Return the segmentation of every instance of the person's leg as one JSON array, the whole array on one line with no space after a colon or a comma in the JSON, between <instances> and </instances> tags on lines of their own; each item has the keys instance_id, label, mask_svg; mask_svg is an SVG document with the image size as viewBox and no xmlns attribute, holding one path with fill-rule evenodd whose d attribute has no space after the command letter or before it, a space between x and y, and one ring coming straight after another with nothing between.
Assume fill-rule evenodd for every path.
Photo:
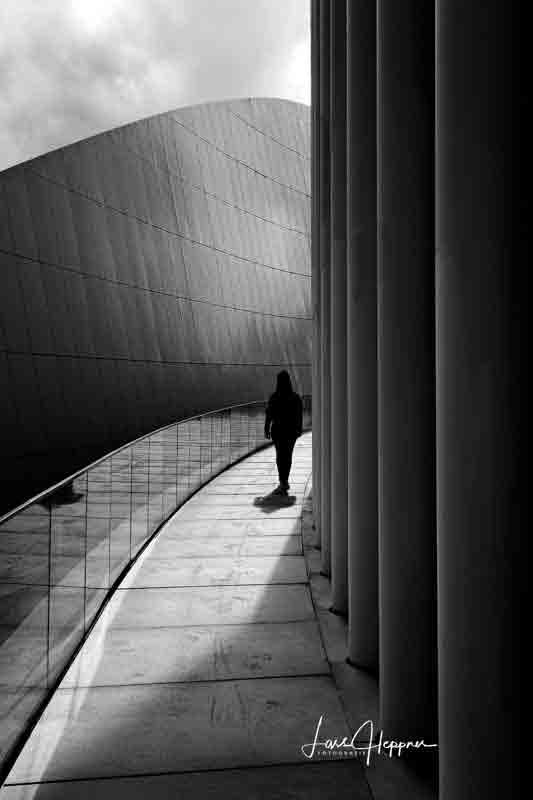
<instances>
[{"instance_id":1,"label":"person's leg","mask_svg":"<svg viewBox=\"0 0 533 800\"><path fill-rule=\"evenodd\" d=\"M288 477L289 471L287 453L287 440L279 438L274 441L276 453L276 464L278 472L279 481L279 485L276 490L273 491L276 493L280 493L285 490L288 485Z\"/></svg>"},{"instance_id":2,"label":"person's leg","mask_svg":"<svg viewBox=\"0 0 533 800\"><path fill-rule=\"evenodd\" d=\"M292 465L292 457L296 439L289 439L286 444L286 460L284 466L286 471L285 474L285 484L288 489L289 483L289 478L290 472Z\"/></svg>"},{"instance_id":3,"label":"person's leg","mask_svg":"<svg viewBox=\"0 0 533 800\"><path fill-rule=\"evenodd\" d=\"M276 464L278 472L278 476L280 485L282 484L283 462L283 441L276 439L274 443L276 454Z\"/></svg>"},{"instance_id":4,"label":"person's leg","mask_svg":"<svg viewBox=\"0 0 533 800\"><path fill-rule=\"evenodd\" d=\"M278 455L276 461L278 468L279 481L280 485L286 489L289 487L289 474L291 470L292 462L292 452L294 448L295 439L280 439L277 445L276 450Z\"/></svg>"},{"instance_id":5,"label":"person's leg","mask_svg":"<svg viewBox=\"0 0 533 800\"><path fill-rule=\"evenodd\" d=\"M280 485L283 487L287 486L290 467L288 443L285 439L280 442L280 456L278 469Z\"/></svg>"}]
</instances>

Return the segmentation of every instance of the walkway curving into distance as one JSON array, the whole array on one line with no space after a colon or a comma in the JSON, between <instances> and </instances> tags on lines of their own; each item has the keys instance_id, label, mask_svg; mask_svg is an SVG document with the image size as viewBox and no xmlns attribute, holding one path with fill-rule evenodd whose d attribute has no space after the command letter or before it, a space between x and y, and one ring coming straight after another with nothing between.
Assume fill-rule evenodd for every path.
<instances>
[{"instance_id":1,"label":"walkway curving into distance","mask_svg":"<svg viewBox=\"0 0 533 800\"><path fill-rule=\"evenodd\" d=\"M289 498L258 501L277 484L273 449L260 451L213 479L177 512L143 553L109 602L30 737L0 793L0 800L115 798L223 797L227 800L279 797L370 799L371 795L357 760L335 761L330 757L305 759L300 746L313 740L319 717L324 716L323 735L341 738L351 731L323 644L318 612L309 582L309 563L303 552L302 517L311 483L311 433L296 442ZM312 551L310 530L304 552Z\"/></svg>"}]
</instances>

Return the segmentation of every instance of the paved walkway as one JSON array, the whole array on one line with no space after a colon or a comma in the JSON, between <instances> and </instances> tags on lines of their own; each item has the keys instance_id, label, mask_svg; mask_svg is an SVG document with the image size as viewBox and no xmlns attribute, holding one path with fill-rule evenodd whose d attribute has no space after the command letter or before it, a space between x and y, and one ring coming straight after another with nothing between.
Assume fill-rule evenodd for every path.
<instances>
[{"instance_id":1,"label":"paved walkway","mask_svg":"<svg viewBox=\"0 0 533 800\"><path fill-rule=\"evenodd\" d=\"M32 734L0 794L0 800L118 798L223 798L227 800L263 798L305 798L367 800L371 795L361 767L355 760L305 759L300 746L313 740L319 716L325 717L321 738L349 736L352 722L346 714L322 640L329 631L318 622L328 612L320 608L320 584L310 591L309 568L302 545L302 512L311 474L311 434L306 434L296 444L289 500L257 501L276 486L273 449L260 451L213 480L172 517L135 565L106 608Z\"/></svg>"}]
</instances>

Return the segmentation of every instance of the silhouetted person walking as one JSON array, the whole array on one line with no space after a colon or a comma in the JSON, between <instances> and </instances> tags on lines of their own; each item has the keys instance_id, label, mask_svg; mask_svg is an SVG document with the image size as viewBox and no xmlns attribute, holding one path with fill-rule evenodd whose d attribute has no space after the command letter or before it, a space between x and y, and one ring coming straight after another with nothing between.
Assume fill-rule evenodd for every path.
<instances>
[{"instance_id":1,"label":"silhouetted person walking","mask_svg":"<svg viewBox=\"0 0 533 800\"><path fill-rule=\"evenodd\" d=\"M264 432L267 439L271 438L275 446L276 452L276 462L279 478L279 485L272 494L286 495L290 487L288 480L292 463L292 454L296 440L302 433L303 406L300 396L293 390L291 380L287 371L278 372L276 389L269 399L266 410L265 428Z\"/></svg>"}]
</instances>

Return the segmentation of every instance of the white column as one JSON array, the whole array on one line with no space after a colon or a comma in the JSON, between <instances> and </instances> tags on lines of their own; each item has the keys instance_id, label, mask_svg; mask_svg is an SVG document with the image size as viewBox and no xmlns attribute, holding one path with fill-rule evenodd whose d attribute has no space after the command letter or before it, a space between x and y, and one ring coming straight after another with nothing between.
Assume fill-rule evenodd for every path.
<instances>
[{"instance_id":1,"label":"white column","mask_svg":"<svg viewBox=\"0 0 533 800\"><path fill-rule=\"evenodd\" d=\"M530 533L520 513L524 498L519 492L518 454L523 440L519 408L526 407L524 334L525 304L531 305L522 264L512 250L521 239L518 227L520 206L513 201L511 176L513 99L521 97L518 74L511 73L513 4L488 0L478 9L457 0L437 1L437 365L437 449L440 799L463 800L522 796L520 773L527 765L520 729L526 681L519 671L524 660L520 649L527 636L522 610L527 599L525 538Z\"/></svg>"},{"instance_id":2,"label":"white column","mask_svg":"<svg viewBox=\"0 0 533 800\"><path fill-rule=\"evenodd\" d=\"M331 103L330 133L331 169L330 198L331 230L331 286L330 293L331 325L330 329L331 369L331 450L330 454L331 474L331 561L332 611L346 615L348 610L347 559L347 404L346 363L346 0L334 0L331 7L330 40L330 81Z\"/></svg>"},{"instance_id":3,"label":"white column","mask_svg":"<svg viewBox=\"0 0 533 800\"><path fill-rule=\"evenodd\" d=\"M351 663L372 670L378 670L378 513L377 490L377 363L376 340L376 30L376 3L365 0L353 0L348 5L347 36L347 294L348 488L348 530L349 618L348 658Z\"/></svg>"},{"instance_id":4,"label":"white column","mask_svg":"<svg viewBox=\"0 0 533 800\"><path fill-rule=\"evenodd\" d=\"M377 182L378 188L378 460L380 629L380 689L381 723L386 735L396 739L436 739L437 664L436 643L435 393L434 376L434 7L425 0L378 0L377 64L378 130Z\"/></svg>"},{"instance_id":5,"label":"white column","mask_svg":"<svg viewBox=\"0 0 533 800\"><path fill-rule=\"evenodd\" d=\"M320 151L319 156L320 206L319 246L320 250L320 281L321 293L320 300L321 340L320 344L321 404L321 456L320 477L321 483L320 498L321 570L324 575L330 575L331 567L331 525L330 512L331 508L330 443L330 404L331 382L330 349L330 162L329 128L330 110L329 56L330 48L330 12L331 0L321 0L319 12L320 36L320 62L319 101L320 105L319 134Z\"/></svg>"},{"instance_id":6,"label":"white column","mask_svg":"<svg viewBox=\"0 0 533 800\"><path fill-rule=\"evenodd\" d=\"M311 254L313 330L312 361L312 447L313 469L313 517L317 533L316 544L320 543L320 497L321 475L321 414L320 407L321 367L320 300L320 195L319 167L320 151L320 40L319 15L319 0L311 0L311 87L312 91L311 108Z\"/></svg>"}]
</instances>

